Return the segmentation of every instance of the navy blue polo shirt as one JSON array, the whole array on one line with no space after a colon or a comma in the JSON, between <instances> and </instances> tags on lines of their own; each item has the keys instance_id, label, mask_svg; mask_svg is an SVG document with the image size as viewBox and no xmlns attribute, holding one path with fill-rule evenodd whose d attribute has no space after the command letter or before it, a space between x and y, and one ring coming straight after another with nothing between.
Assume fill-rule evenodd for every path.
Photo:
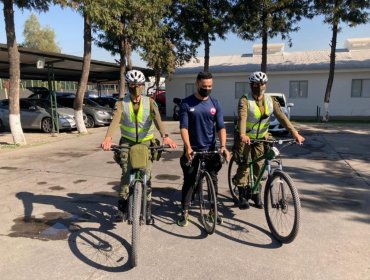
<instances>
[{"instance_id":1,"label":"navy blue polo shirt","mask_svg":"<svg viewBox=\"0 0 370 280\"><path fill-rule=\"evenodd\" d=\"M206 100L200 100L196 98L194 94L183 99L180 108L180 129L188 129L190 142L192 149L196 151L203 150L209 150L215 148L216 138L216 134L220 129L225 128L221 106L217 100L211 97Z\"/></svg>"}]
</instances>

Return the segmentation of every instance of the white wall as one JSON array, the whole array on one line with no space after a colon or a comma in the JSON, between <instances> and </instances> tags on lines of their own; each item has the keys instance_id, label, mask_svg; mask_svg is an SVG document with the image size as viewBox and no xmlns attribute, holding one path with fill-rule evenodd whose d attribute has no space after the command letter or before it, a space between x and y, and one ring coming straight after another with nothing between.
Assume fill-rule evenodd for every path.
<instances>
[{"instance_id":1,"label":"white wall","mask_svg":"<svg viewBox=\"0 0 370 280\"><path fill-rule=\"evenodd\" d=\"M291 116L311 117L315 117L317 112L317 106L321 107L321 114L323 111L323 103L328 76L328 72L307 73L303 72L293 73L270 73L267 92L281 92L286 94L288 101L295 104L291 111ZM351 98L351 85L352 79L370 79L370 71L343 72L337 71L335 75L330 100L329 111L331 116L370 116L370 98ZM235 82L239 82L248 81L248 74L236 73L217 73L212 75L214 76L214 83L212 96L219 100L222 106L225 118L236 114L238 100L235 97ZM171 80L166 80L167 116L172 116L173 108L174 105L172 101L174 97L185 98L185 83L195 83L196 74L192 75L174 75ZM294 80L308 80L308 98L289 98L289 82Z\"/></svg>"}]
</instances>

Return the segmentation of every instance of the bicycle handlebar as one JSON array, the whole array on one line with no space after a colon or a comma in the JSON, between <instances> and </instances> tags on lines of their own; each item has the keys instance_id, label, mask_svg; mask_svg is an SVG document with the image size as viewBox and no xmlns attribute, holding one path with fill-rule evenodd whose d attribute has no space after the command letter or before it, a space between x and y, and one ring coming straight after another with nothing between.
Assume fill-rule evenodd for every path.
<instances>
[{"instance_id":1,"label":"bicycle handlebar","mask_svg":"<svg viewBox=\"0 0 370 280\"><path fill-rule=\"evenodd\" d=\"M220 153L220 150L217 150L213 151L192 151L192 155L195 157L197 155L205 155L220 154L222 158L222 163L229 162L226 159L225 155ZM189 166L191 165L192 161L191 159L186 165Z\"/></svg>"},{"instance_id":2,"label":"bicycle handlebar","mask_svg":"<svg viewBox=\"0 0 370 280\"><path fill-rule=\"evenodd\" d=\"M133 146L132 145L124 144L120 145L111 145L110 151L121 151L123 149L129 149ZM172 148L168 145L162 145L160 146L149 146L148 149L151 150L161 150L163 151L167 149Z\"/></svg>"},{"instance_id":3,"label":"bicycle handlebar","mask_svg":"<svg viewBox=\"0 0 370 280\"><path fill-rule=\"evenodd\" d=\"M293 138L289 138L291 139L251 139L251 144L258 143L264 143L277 144L281 145L285 143L292 144L296 143L296 140Z\"/></svg>"}]
</instances>

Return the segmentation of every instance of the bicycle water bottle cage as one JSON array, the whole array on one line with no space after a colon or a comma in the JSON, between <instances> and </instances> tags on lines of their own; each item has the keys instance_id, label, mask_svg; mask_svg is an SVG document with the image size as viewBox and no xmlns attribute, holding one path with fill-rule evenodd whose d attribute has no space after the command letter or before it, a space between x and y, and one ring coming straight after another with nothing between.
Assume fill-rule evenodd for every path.
<instances>
[{"instance_id":1,"label":"bicycle water bottle cage","mask_svg":"<svg viewBox=\"0 0 370 280\"><path fill-rule=\"evenodd\" d=\"M147 162L149 158L149 154L148 147L145 145L141 144L137 144L132 146L131 146L129 154L130 155L130 159L131 165L133 169L142 169L146 168Z\"/></svg>"},{"instance_id":2,"label":"bicycle water bottle cage","mask_svg":"<svg viewBox=\"0 0 370 280\"><path fill-rule=\"evenodd\" d=\"M276 147L272 147L272 148L268 150L266 155L267 159L271 160L272 159L276 158L280 153L278 149Z\"/></svg>"}]
</instances>

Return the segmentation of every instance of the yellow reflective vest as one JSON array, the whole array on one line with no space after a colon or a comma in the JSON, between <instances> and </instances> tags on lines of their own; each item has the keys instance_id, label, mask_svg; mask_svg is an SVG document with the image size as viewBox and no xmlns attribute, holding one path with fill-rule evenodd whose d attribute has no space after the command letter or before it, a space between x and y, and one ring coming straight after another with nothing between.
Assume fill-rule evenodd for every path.
<instances>
[{"instance_id":1,"label":"yellow reflective vest","mask_svg":"<svg viewBox=\"0 0 370 280\"><path fill-rule=\"evenodd\" d=\"M247 116L246 133L250 139L259 139L264 137L268 132L270 116L272 115L273 111L273 101L270 96L264 95L264 105L265 111L263 116L260 110L251 94L245 94L244 96L248 101L248 111Z\"/></svg>"},{"instance_id":2,"label":"yellow reflective vest","mask_svg":"<svg viewBox=\"0 0 370 280\"><path fill-rule=\"evenodd\" d=\"M121 135L122 137L137 143L139 143L150 140L154 138L154 130L155 126L151 115L150 108L150 97L145 96L141 96L141 98L138 112L136 115L129 94L123 98L122 102L123 102L122 106L123 110L121 118L120 129L121 127Z\"/></svg>"}]
</instances>

